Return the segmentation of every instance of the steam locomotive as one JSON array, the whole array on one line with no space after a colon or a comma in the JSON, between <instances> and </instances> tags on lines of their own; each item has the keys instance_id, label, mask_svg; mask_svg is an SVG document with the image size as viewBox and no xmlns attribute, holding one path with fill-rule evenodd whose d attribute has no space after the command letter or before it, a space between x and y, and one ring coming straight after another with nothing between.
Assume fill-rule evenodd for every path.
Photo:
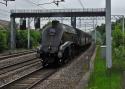
<instances>
[{"instance_id":1,"label":"steam locomotive","mask_svg":"<svg viewBox=\"0 0 125 89\"><path fill-rule=\"evenodd\" d=\"M88 34L76 28L71 27L67 25L63 24L56 20L55 20L53 21L44 27L44 29L42 29L42 38L40 47L37 50L37 56L38 54L40 58L41 58L43 66L47 66L51 64L60 65L64 64L65 63L69 60L75 55L78 54L79 51L87 45L90 45L92 41L92 39L91 35Z\"/></svg>"}]
</instances>

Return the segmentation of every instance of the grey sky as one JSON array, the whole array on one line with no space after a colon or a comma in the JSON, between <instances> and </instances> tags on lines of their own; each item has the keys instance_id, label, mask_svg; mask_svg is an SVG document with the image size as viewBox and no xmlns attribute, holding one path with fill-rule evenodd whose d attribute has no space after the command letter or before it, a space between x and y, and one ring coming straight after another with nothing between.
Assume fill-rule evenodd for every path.
<instances>
[{"instance_id":1,"label":"grey sky","mask_svg":"<svg viewBox=\"0 0 125 89\"><path fill-rule=\"evenodd\" d=\"M58 8L56 5L52 4L40 6L39 7L34 4L29 2L29 1L39 4L37 3L41 3L52 2L54 0L15 0L15 2L10 2L8 3L8 7L4 6L5 5L0 4L0 19L7 19L5 20L9 19L9 13L8 13L11 8L12 9L59 9L64 8L62 9L69 8L82 8L82 7L79 2L79 0L65 0L65 2L61 3L60 4ZM112 14L120 15L124 15L125 13L125 7L124 3L125 5L125 0L112 0ZM105 0L81 0L85 8L104 8L105 6ZM2 0L0 0L0 1L4 1ZM8 11L8 12L4 12L7 11Z\"/></svg>"}]
</instances>

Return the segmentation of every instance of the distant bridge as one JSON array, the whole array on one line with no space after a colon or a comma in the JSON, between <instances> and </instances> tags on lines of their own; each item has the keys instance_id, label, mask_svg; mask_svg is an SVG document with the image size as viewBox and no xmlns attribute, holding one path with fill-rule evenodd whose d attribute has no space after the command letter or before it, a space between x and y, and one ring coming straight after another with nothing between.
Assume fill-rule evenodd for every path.
<instances>
[{"instance_id":1,"label":"distant bridge","mask_svg":"<svg viewBox=\"0 0 125 89\"><path fill-rule=\"evenodd\" d=\"M35 10L24 10L20 9L16 10L11 10L11 15L9 16L16 18L20 17L19 18L34 17L85 17L89 16L87 17L94 16L105 16L106 14L105 8L86 8L84 9L47 9L43 10L41 9L37 10L39 9Z\"/></svg>"}]
</instances>

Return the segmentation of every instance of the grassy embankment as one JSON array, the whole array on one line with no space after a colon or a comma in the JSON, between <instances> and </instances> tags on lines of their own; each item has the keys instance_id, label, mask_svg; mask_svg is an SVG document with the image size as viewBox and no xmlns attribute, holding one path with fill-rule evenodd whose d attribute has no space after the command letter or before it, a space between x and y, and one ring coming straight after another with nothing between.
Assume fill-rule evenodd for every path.
<instances>
[{"instance_id":1,"label":"grassy embankment","mask_svg":"<svg viewBox=\"0 0 125 89\"><path fill-rule=\"evenodd\" d=\"M95 59L94 70L90 78L89 85L88 84L88 89L122 89L122 75L123 71L122 68L121 68L117 66L116 67L114 61L117 60L113 57L114 58L113 61L113 68L109 70L106 68L106 63L105 59L102 59L100 54L100 50L101 51L99 47L98 46L96 57Z\"/></svg>"}]
</instances>

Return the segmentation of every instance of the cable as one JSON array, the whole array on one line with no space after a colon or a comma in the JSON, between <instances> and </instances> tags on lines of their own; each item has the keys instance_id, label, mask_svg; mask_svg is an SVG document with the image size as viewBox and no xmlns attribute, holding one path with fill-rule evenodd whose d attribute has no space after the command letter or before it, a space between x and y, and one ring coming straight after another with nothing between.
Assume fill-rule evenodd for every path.
<instances>
[{"instance_id":1,"label":"cable","mask_svg":"<svg viewBox=\"0 0 125 89\"><path fill-rule=\"evenodd\" d=\"M25 0L27 1L37 6L38 6L38 4L33 2L29 0Z\"/></svg>"},{"instance_id":2,"label":"cable","mask_svg":"<svg viewBox=\"0 0 125 89\"><path fill-rule=\"evenodd\" d=\"M42 5L51 4L55 2L50 2L48 3L38 4L38 6Z\"/></svg>"},{"instance_id":3,"label":"cable","mask_svg":"<svg viewBox=\"0 0 125 89\"><path fill-rule=\"evenodd\" d=\"M60 4L63 9L67 9L65 6L60 3Z\"/></svg>"},{"instance_id":4,"label":"cable","mask_svg":"<svg viewBox=\"0 0 125 89\"><path fill-rule=\"evenodd\" d=\"M79 2L83 9L84 8L85 8L81 0L79 0Z\"/></svg>"},{"instance_id":5,"label":"cable","mask_svg":"<svg viewBox=\"0 0 125 89\"><path fill-rule=\"evenodd\" d=\"M26 1L33 4L37 6L39 6L39 4L36 3L31 1L32 0L24 0ZM44 7L41 8L46 9ZM41 7L42 6L40 6L40 7Z\"/></svg>"},{"instance_id":6,"label":"cable","mask_svg":"<svg viewBox=\"0 0 125 89\"><path fill-rule=\"evenodd\" d=\"M2 4L7 6L7 1L5 2L0 1L0 4Z\"/></svg>"},{"instance_id":7,"label":"cable","mask_svg":"<svg viewBox=\"0 0 125 89\"><path fill-rule=\"evenodd\" d=\"M37 5L41 5L52 4L53 3L57 5L58 6L60 2L64 2L62 0L60 1L57 0L57 1L54 0L51 2L39 4Z\"/></svg>"}]
</instances>

